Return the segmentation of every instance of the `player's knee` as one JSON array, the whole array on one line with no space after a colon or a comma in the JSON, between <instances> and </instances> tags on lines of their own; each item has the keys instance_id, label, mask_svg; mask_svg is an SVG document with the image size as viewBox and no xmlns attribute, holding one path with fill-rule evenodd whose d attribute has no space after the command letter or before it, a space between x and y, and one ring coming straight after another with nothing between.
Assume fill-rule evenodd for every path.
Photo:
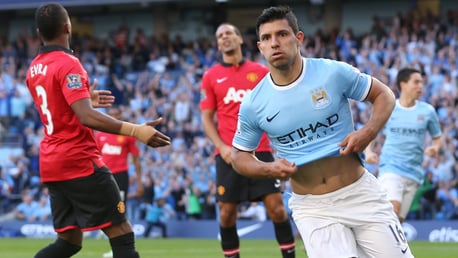
<instances>
[{"instance_id":1,"label":"player's knee","mask_svg":"<svg viewBox=\"0 0 458 258\"><path fill-rule=\"evenodd\" d=\"M224 227L229 227L235 225L237 217L237 212L226 211L226 212L221 211L220 214L220 224Z\"/></svg>"},{"instance_id":2,"label":"player's knee","mask_svg":"<svg viewBox=\"0 0 458 258\"><path fill-rule=\"evenodd\" d=\"M278 205L270 208L270 210L268 210L268 214L271 220L276 223L283 222L288 219L288 215L284 206L282 205Z\"/></svg>"},{"instance_id":3,"label":"player's knee","mask_svg":"<svg viewBox=\"0 0 458 258\"><path fill-rule=\"evenodd\" d=\"M237 217L237 206L233 205L221 205L220 203L219 208L219 212L220 222L222 226L227 227L232 226L235 224Z\"/></svg>"},{"instance_id":4,"label":"player's knee","mask_svg":"<svg viewBox=\"0 0 458 258\"><path fill-rule=\"evenodd\" d=\"M133 230L131 224L127 221L126 221L119 224L116 224L106 228L102 229L104 233L109 237L107 238L113 238L111 237L127 234L133 232Z\"/></svg>"}]
</instances>

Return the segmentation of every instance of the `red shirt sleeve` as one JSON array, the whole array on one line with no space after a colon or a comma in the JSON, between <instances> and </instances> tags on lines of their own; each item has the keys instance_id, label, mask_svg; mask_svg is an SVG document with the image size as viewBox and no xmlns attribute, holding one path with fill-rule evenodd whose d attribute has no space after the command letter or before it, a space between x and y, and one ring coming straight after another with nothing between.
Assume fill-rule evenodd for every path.
<instances>
[{"instance_id":1,"label":"red shirt sleeve","mask_svg":"<svg viewBox=\"0 0 458 258\"><path fill-rule=\"evenodd\" d=\"M86 98L90 98L90 92L89 90L90 86L88 77L87 73L84 69L80 63L75 57L71 57L73 61L68 63L68 69L62 69L60 79L60 83L62 92L69 106L75 102L81 99Z\"/></svg>"},{"instance_id":2,"label":"red shirt sleeve","mask_svg":"<svg viewBox=\"0 0 458 258\"><path fill-rule=\"evenodd\" d=\"M200 106L201 110L210 109L216 109L217 105L217 101L215 93L213 87L210 70L204 74L204 75L202 79L201 86L201 97Z\"/></svg>"}]
</instances>

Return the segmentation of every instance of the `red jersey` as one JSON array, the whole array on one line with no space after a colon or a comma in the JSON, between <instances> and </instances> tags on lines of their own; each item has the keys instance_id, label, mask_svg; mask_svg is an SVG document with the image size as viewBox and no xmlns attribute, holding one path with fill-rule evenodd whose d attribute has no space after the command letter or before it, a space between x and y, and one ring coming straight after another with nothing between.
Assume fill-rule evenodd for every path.
<instances>
[{"instance_id":1,"label":"red jersey","mask_svg":"<svg viewBox=\"0 0 458 258\"><path fill-rule=\"evenodd\" d=\"M44 126L44 137L40 145L40 173L42 182L62 181L90 175L94 170L94 163L100 166L104 165L93 134L93 130L82 124L70 106L75 102L84 98L90 98L89 83L88 76L78 59L71 54L71 50L58 46L45 46L40 48L39 54L35 57L27 71L26 82Z\"/></svg>"},{"instance_id":2,"label":"red jersey","mask_svg":"<svg viewBox=\"0 0 458 258\"><path fill-rule=\"evenodd\" d=\"M215 65L206 72L203 77L201 87L201 99L200 106L201 110L209 109L216 110L216 115L218 123L217 128L220 137L225 144L232 146L232 140L236 130L239 110L241 102L246 93L254 88L257 84L268 72L267 68L258 63L246 60L237 67L224 63ZM264 133L256 151L272 151L269 140ZM215 153L219 153L218 149Z\"/></svg>"},{"instance_id":3,"label":"red jersey","mask_svg":"<svg viewBox=\"0 0 458 258\"><path fill-rule=\"evenodd\" d=\"M113 174L124 172L128 171L128 156L130 152L133 155L139 155L139 149L136 144L136 140L134 137L128 136L117 135L103 132L96 132L96 141L100 149L102 156L103 161L105 162Z\"/></svg>"}]
</instances>

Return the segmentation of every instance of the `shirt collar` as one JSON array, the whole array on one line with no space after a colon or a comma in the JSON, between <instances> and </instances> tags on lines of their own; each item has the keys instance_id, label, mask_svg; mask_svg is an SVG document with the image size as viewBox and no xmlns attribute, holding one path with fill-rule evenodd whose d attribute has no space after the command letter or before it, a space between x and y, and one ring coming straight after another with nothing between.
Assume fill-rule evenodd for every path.
<instances>
[{"instance_id":1,"label":"shirt collar","mask_svg":"<svg viewBox=\"0 0 458 258\"><path fill-rule=\"evenodd\" d=\"M74 51L71 49L67 48L57 45L47 45L45 46L41 46L39 50L39 53L46 53L54 51L63 51L69 54L73 54Z\"/></svg>"}]
</instances>

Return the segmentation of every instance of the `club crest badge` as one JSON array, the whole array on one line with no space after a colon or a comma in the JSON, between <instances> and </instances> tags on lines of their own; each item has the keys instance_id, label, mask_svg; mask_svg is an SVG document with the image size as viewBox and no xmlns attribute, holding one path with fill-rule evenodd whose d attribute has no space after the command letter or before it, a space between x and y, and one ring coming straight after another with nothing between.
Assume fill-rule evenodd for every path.
<instances>
[{"instance_id":1,"label":"club crest badge","mask_svg":"<svg viewBox=\"0 0 458 258\"><path fill-rule=\"evenodd\" d=\"M247 80L253 83L258 81L258 75L255 73L251 72L247 74L246 77Z\"/></svg>"},{"instance_id":2,"label":"club crest badge","mask_svg":"<svg viewBox=\"0 0 458 258\"><path fill-rule=\"evenodd\" d=\"M330 103L330 98L325 89L321 87L314 89L311 92L312 101L315 109L320 109L325 107L329 105Z\"/></svg>"},{"instance_id":3,"label":"club crest badge","mask_svg":"<svg viewBox=\"0 0 458 258\"><path fill-rule=\"evenodd\" d=\"M225 191L225 187L221 185L217 187L217 192L219 196L220 194L220 196L224 195Z\"/></svg>"},{"instance_id":4,"label":"club crest badge","mask_svg":"<svg viewBox=\"0 0 458 258\"><path fill-rule=\"evenodd\" d=\"M117 209L120 214L124 214L125 212L125 206L124 202L120 201L117 205Z\"/></svg>"}]
</instances>

